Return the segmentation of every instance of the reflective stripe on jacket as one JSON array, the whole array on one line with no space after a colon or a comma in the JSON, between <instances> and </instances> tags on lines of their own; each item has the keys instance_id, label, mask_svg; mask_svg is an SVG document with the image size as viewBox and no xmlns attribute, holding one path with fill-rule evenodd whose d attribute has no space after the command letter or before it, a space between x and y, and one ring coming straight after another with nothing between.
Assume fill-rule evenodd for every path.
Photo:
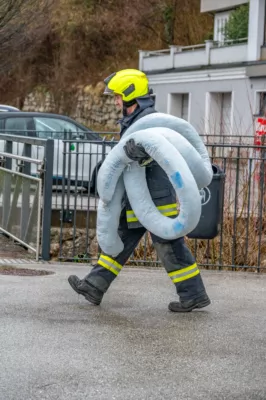
<instances>
[{"instance_id":1,"label":"reflective stripe on jacket","mask_svg":"<svg viewBox=\"0 0 266 400\"><path fill-rule=\"evenodd\" d=\"M158 209L163 215L171 218L176 217L178 213L177 204L177 200L175 191L166 174L162 168L155 162L146 167L146 175L147 185L149 189L152 199L155 205ZM133 211L128 199L126 197L126 202L127 222L129 228L135 228L142 227L141 223L138 220Z\"/></svg>"}]
</instances>

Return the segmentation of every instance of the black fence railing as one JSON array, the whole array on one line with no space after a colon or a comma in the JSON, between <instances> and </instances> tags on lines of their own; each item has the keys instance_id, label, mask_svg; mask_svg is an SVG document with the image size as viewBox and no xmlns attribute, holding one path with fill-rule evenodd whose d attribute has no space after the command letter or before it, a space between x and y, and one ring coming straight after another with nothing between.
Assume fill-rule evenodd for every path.
<instances>
[{"instance_id":1,"label":"black fence railing","mask_svg":"<svg viewBox=\"0 0 266 400\"><path fill-rule=\"evenodd\" d=\"M188 244L200 265L210 268L250 269L260 271L266 268L266 222L264 216L265 212L266 194L265 190L266 178L265 155L266 147L243 144L234 144L206 143L212 162L220 167L226 173L223 202L223 211L219 235L212 240L186 239ZM58 256L59 260L84 261L95 262L99 254L99 250L96 239L95 224L98 200L97 193L97 170L105 156L117 142L102 141L99 151L99 142L94 149L95 143L91 142L80 141L74 151L69 149L70 141L64 141L63 162L63 181L61 197L61 209L62 215L59 236L60 243ZM128 263L132 265L160 265L148 233L147 233L132 255ZM84 185L89 189L85 192L78 189Z\"/></svg>"},{"instance_id":2,"label":"black fence railing","mask_svg":"<svg viewBox=\"0 0 266 400\"><path fill-rule=\"evenodd\" d=\"M226 174L223 202L223 210L220 230L218 236L212 240L192 239L186 238L188 244L200 265L210 268L223 268L261 271L266 269L266 224L265 217L266 191L266 146L254 145L254 136L230 136L202 135L213 164L217 164ZM96 238L96 221L98 200L97 191L97 174L102 162L107 154L117 142L114 138L115 133L100 132L98 139L90 140L74 137L67 140L54 139L54 149L52 179L52 209L58 212L57 221L51 229L51 247L50 256L54 259L80 262L84 261L93 262L97 260L99 250ZM147 233L132 255L128 263L132 265L148 265L155 266L160 264L150 238ZM34 142L31 149L31 154L34 159L44 159L44 149ZM13 154L21 152L21 145L14 144L12 150Z\"/></svg>"}]
</instances>

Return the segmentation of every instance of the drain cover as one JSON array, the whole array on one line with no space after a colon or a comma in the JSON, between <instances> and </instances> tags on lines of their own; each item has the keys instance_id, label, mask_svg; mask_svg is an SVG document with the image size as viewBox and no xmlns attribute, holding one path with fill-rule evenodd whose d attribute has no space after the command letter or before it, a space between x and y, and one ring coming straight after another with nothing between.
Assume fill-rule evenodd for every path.
<instances>
[{"instance_id":1,"label":"drain cover","mask_svg":"<svg viewBox=\"0 0 266 400\"><path fill-rule=\"evenodd\" d=\"M0 265L0 274L5 275L27 276L41 276L54 274L54 272L50 271L42 270L38 270L26 268L18 268L8 265Z\"/></svg>"}]
</instances>

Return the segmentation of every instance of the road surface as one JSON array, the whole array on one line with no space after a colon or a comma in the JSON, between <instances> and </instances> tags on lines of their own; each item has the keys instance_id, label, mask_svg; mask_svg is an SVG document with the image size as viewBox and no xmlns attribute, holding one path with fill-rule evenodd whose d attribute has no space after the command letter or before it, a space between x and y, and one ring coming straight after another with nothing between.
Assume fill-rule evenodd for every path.
<instances>
[{"instance_id":1,"label":"road surface","mask_svg":"<svg viewBox=\"0 0 266 400\"><path fill-rule=\"evenodd\" d=\"M0 400L112 400L163 400L167 399L188 400L266 400L265 360L266 326L266 277L253 274L203 271L203 276L213 304L207 308L183 315L171 314L167 309L168 302L175 298L174 289L164 270L132 269L126 268L113 284L100 307L91 306L83 297L77 295L69 286L67 280L68 275L74 273L82 278L90 269L84 265L54 265L44 264L36 268L52 270L56 274L40 277L0 276L0 352L1 356L0 371Z\"/></svg>"}]
</instances>

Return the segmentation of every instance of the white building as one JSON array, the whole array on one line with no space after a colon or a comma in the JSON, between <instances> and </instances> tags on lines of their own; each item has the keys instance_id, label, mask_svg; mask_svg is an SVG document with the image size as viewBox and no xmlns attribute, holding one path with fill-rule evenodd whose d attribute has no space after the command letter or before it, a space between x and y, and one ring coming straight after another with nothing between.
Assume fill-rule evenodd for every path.
<instances>
[{"instance_id":1,"label":"white building","mask_svg":"<svg viewBox=\"0 0 266 400\"><path fill-rule=\"evenodd\" d=\"M261 113L262 107L266 99L266 45L265 12L265 0L250 0L248 38L243 38L236 44L225 42L221 31L222 27L232 11L238 6L249 2L242 0L201 0L201 12L210 12L214 14L214 40L205 42L204 44L184 47L172 46L168 49L159 51L139 51L139 68L147 74L156 96L156 107L158 111L169 113L187 120L196 127L200 133L214 135L254 135L254 121Z\"/></svg>"}]
</instances>

